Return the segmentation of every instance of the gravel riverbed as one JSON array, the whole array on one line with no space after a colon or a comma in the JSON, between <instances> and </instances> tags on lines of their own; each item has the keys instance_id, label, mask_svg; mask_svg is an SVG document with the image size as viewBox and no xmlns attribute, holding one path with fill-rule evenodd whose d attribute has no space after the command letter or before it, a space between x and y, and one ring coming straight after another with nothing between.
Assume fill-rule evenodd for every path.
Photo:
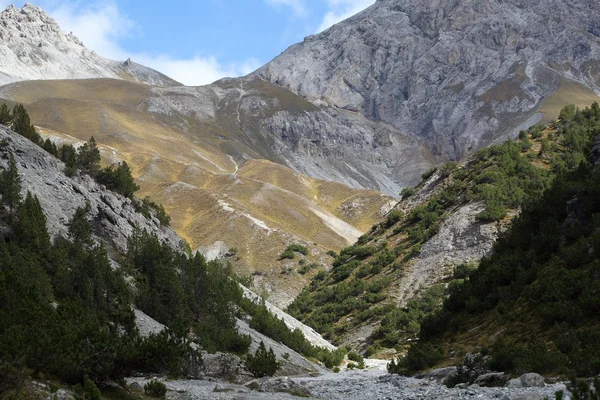
<instances>
[{"instance_id":1,"label":"gravel riverbed","mask_svg":"<svg viewBox=\"0 0 600 400\"><path fill-rule=\"evenodd\" d=\"M242 399L297 399L297 395L310 398L332 400L350 400L409 399L419 400L434 399L488 399L511 400L534 400L555 399L555 393L566 389L564 384L555 384L532 388L482 387L475 385L462 389L456 388L451 389L434 381L391 375L379 368L363 370L351 370L338 373L329 373L314 377L284 377L256 380L249 384L241 385L217 381L187 380L164 381L168 389L167 399L180 400L205 399L221 399L225 400ZM127 380L130 386L139 390L149 380L145 378L131 378Z\"/></svg>"}]
</instances>

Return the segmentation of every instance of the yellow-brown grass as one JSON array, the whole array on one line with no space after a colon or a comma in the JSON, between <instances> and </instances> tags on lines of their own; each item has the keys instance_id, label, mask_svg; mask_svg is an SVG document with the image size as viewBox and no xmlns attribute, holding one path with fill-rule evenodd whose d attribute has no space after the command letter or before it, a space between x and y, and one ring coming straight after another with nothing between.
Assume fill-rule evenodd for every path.
<instances>
[{"instance_id":1,"label":"yellow-brown grass","mask_svg":"<svg viewBox=\"0 0 600 400\"><path fill-rule=\"evenodd\" d=\"M11 99L25 104L34 122L45 135L69 142L85 141L94 136L101 148L105 164L123 160L129 163L140 187L139 197L148 196L163 205L172 218L172 224L178 233L188 241L193 249L211 245L219 240L237 249L240 259L234 264L239 273L258 273L263 286L271 290L276 301L282 305L295 296L316 270L306 275L280 273L283 267L294 267L298 261L280 261L278 257L289 243L299 242L312 247L307 261L326 265L326 250L338 250L350 244L346 237L315 214L316 210L349 223L363 232L380 218L379 212L392 198L373 191L353 189L340 184L308 178L288 168L267 160L251 160L240 166L235 176L236 164L224 150L231 150L231 155L254 153L236 139L237 132L224 132L220 127L182 115L171 117L148 113L141 103L155 94L146 86L130 82L102 79L69 81L38 81L13 84L3 90ZM285 98L283 91L258 82L253 84L255 90L270 90L293 108L301 109L310 104L299 98ZM180 128L182 119L189 125L187 130Z\"/></svg>"}]
</instances>

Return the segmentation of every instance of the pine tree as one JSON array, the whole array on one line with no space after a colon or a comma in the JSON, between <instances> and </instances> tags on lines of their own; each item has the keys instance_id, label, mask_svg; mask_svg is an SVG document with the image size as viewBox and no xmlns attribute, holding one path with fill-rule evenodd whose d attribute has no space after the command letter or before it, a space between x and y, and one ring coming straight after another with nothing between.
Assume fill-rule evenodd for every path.
<instances>
[{"instance_id":1,"label":"pine tree","mask_svg":"<svg viewBox=\"0 0 600 400\"><path fill-rule=\"evenodd\" d=\"M65 171L64 171L67 176L71 176L75 175L77 167L77 152L72 145L62 145L59 150L58 153L59 158L65 163Z\"/></svg>"},{"instance_id":2,"label":"pine tree","mask_svg":"<svg viewBox=\"0 0 600 400\"><path fill-rule=\"evenodd\" d=\"M267 352L264 342L262 341L254 355L248 354L247 357L247 366L249 371L256 377L273 376L279 368L279 364L276 360L274 352L271 347Z\"/></svg>"},{"instance_id":3,"label":"pine tree","mask_svg":"<svg viewBox=\"0 0 600 400\"><path fill-rule=\"evenodd\" d=\"M56 157L60 156L59 155L57 147L50 139L45 139L47 140L43 142L42 147L45 150Z\"/></svg>"},{"instance_id":4,"label":"pine tree","mask_svg":"<svg viewBox=\"0 0 600 400\"><path fill-rule=\"evenodd\" d=\"M12 118L10 111L6 103L3 103L0 107L0 124L3 125L7 126L11 122Z\"/></svg>"},{"instance_id":5,"label":"pine tree","mask_svg":"<svg viewBox=\"0 0 600 400\"><path fill-rule=\"evenodd\" d=\"M595 118L600 121L600 105L597 103L599 102L594 102L591 107L591 110L594 115Z\"/></svg>"},{"instance_id":6,"label":"pine tree","mask_svg":"<svg viewBox=\"0 0 600 400\"><path fill-rule=\"evenodd\" d=\"M69 224L69 233L73 242L77 244L90 245L92 244L92 229L87 218L87 215L90 210L90 204L87 202L85 207L79 207L76 211Z\"/></svg>"},{"instance_id":7,"label":"pine tree","mask_svg":"<svg viewBox=\"0 0 600 400\"><path fill-rule=\"evenodd\" d=\"M35 128L31 123L30 118L26 110L22 104L18 104L13 108L12 119L12 130L30 140L36 144L40 145L42 144L42 140L40 136L37 132Z\"/></svg>"},{"instance_id":8,"label":"pine tree","mask_svg":"<svg viewBox=\"0 0 600 400\"><path fill-rule=\"evenodd\" d=\"M89 141L80 147L77 156L77 164L81 170L85 173L89 174L90 176L95 177L99 171L100 167L101 156L95 140L93 136L92 136Z\"/></svg>"},{"instance_id":9,"label":"pine tree","mask_svg":"<svg viewBox=\"0 0 600 400\"><path fill-rule=\"evenodd\" d=\"M0 174L0 194L2 197L2 201L9 209L9 221L12 223L15 213L21 201L21 179L19 175L18 170L14 156L10 154L8 169L4 169Z\"/></svg>"},{"instance_id":10,"label":"pine tree","mask_svg":"<svg viewBox=\"0 0 600 400\"><path fill-rule=\"evenodd\" d=\"M38 255L47 254L50 248L50 239L46 225L46 219L44 215L38 198L34 196L28 191L25 201L20 205L18 215L18 222L14 227L16 237L22 245L26 246L31 251Z\"/></svg>"},{"instance_id":11,"label":"pine tree","mask_svg":"<svg viewBox=\"0 0 600 400\"><path fill-rule=\"evenodd\" d=\"M121 194L129 198L133 198L135 192L140 188L135 182L131 174L131 170L126 162L121 162L116 169L113 165L104 169L97 175L97 181L105 185L109 189Z\"/></svg>"}]
</instances>

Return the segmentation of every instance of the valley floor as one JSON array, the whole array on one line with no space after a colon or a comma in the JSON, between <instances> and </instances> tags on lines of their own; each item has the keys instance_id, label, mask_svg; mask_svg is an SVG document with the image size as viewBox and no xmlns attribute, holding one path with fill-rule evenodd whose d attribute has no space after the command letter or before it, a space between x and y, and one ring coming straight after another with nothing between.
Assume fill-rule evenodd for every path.
<instances>
[{"instance_id":1,"label":"valley floor","mask_svg":"<svg viewBox=\"0 0 600 400\"><path fill-rule=\"evenodd\" d=\"M422 400L433 399L490 399L513 400L533 400L554 399L557 391L565 390L565 384L555 384L540 388L487 388L472 386L465 389L449 388L434 381L388 374L385 370L376 367L368 370L350 370L339 373L329 373L314 377L305 377L293 378L283 377L258 380L262 391L252 391L247 386L211 381L183 380L165 381L168 390L167 399L180 400L205 399L221 399L225 400L242 399L298 399L289 393L304 394L301 396L317 399L338 400L418 399ZM127 381L131 385L142 387L148 379L132 378Z\"/></svg>"}]
</instances>

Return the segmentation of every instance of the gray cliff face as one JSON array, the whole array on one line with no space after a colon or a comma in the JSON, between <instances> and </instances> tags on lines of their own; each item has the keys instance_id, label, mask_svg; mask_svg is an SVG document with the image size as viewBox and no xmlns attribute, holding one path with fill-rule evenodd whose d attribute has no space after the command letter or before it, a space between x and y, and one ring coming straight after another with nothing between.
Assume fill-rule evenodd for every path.
<instances>
[{"instance_id":1,"label":"gray cliff face","mask_svg":"<svg viewBox=\"0 0 600 400\"><path fill-rule=\"evenodd\" d=\"M340 182L356 188L372 188L397 197L402 187L418 183L417 177L436 162L435 157L415 138L403 134L385 123L371 121L361 114L326 105L315 104L287 90L253 76L245 78L225 79L203 87L154 88L152 96L140 106L161 118L169 118L171 123L180 127L196 140L202 140L208 132L222 132L233 139L225 148L221 141L219 145L240 164L249 159L266 159L286 165L299 172L315 178Z\"/></svg>"},{"instance_id":2,"label":"gray cliff face","mask_svg":"<svg viewBox=\"0 0 600 400\"><path fill-rule=\"evenodd\" d=\"M135 210L131 200L107 190L87 176L70 178L63 173L64 164L28 140L0 125L0 141L3 145L0 149L0 167L7 167L10 153L15 157L22 183L23 196L29 191L38 197L47 220L48 231L52 237L60 236L68 237L68 224L77 208L85 206L88 201L91 207L88 216L96 239L108 245L108 249L123 253L127 248L127 239L133 232L136 226L155 234L174 249L184 249L184 244L177 234L170 228L161 226L158 220L153 215L149 220ZM114 252L109 250L110 257Z\"/></svg>"},{"instance_id":3,"label":"gray cliff face","mask_svg":"<svg viewBox=\"0 0 600 400\"><path fill-rule=\"evenodd\" d=\"M295 45L253 74L294 92L317 104L324 104L362 114L371 121L388 124L393 135L402 132L420 140L436 155L458 160L471 151L512 133L524 123L531 125L540 119L534 115L547 97L558 90L562 78L574 81L600 93L600 8L595 0L505 0L380 0L372 7L318 35L308 37L301 43Z\"/></svg>"}]
</instances>

